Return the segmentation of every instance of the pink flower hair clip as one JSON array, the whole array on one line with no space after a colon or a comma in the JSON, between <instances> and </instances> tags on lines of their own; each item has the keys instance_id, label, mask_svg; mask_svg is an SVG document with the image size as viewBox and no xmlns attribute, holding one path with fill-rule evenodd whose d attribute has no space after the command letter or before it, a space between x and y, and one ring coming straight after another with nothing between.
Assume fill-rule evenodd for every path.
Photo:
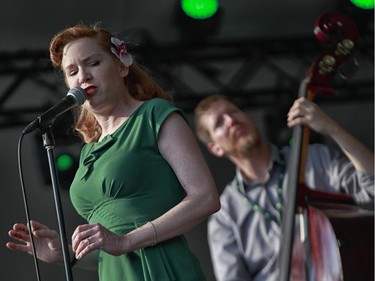
<instances>
[{"instance_id":1,"label":"pink flower hair clip","mask_svg":"<svg viewBox=\"0 0 375 281\"><path fill-rule=\"evenodd\" d=\"M111 51L125 66L129 67L133 63L133 59L130 53L128 53L127 48L125 43L119 39L115 37L111 37L111 41L112 45L111 47Z\"/></svg>"}]
</instances>

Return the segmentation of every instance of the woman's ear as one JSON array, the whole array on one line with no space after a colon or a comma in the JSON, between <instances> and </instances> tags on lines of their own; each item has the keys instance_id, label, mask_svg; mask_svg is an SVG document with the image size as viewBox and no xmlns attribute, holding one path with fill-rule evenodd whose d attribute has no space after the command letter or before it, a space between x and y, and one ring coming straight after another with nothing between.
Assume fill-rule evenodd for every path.
<instances>
[{"instance_id":1,"label":"woman's ear","mask_svg":"<svg viewBox=\"0 0 375 281\"><path fill-rule=\"evenodd\" d=\"M223 157L224 153L224 151L217 145L211 142L207 144L207 148L210 153L218 157Z\"/></svg>"},{"instance_id":2,"label":"woman's ear","mask_svg":"<svg viewBox=\"0 0 375 281\"><path fill-rule=\"evenodd\" d=\"M120 64L120 73L122 77L126 77L128 75L129 71L129 67L125 66L121 61Z\"/></svg>"}]
</instances>

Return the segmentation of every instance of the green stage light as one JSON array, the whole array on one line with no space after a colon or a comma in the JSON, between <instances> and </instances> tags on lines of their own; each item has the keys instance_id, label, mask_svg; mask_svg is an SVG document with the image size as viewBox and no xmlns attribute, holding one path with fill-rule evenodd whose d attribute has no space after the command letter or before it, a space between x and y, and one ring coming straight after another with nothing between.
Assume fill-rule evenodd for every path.
<instances>
[{"instance_id":1,"label":"green stage light","mask_svg":"<svg viewBox=\"0 0 375 281\"><path fill-rule=\"evenodd\" d=\"M368 9L373 9L374 7L374 0L351 0L352 3L357 7L363 9L370 10Z\"/></svg>"},{"instance_id":2,"label":"green stage light","mask_svg":"<svg viewBox=\"0 0 375 281\"><path fill-rule=\"evenodd\" d=\"M73 165L73 157L69 155L65 154L61 154L63 155L59 155L56 159L56 166L59 171L66 171L70 169Z\"/></svg>"},{"instance_id":3,"label":"green stage light","mask_svg":"<svg viewBox=\"0 0 375 281\"><path fill-rule=\"evenodd\" d=\"M219 5L217 0L181 0L181 7L185 14L192 18L201 20L206 19L211 17L217 12Z\"/></svg>"}]
</instances>

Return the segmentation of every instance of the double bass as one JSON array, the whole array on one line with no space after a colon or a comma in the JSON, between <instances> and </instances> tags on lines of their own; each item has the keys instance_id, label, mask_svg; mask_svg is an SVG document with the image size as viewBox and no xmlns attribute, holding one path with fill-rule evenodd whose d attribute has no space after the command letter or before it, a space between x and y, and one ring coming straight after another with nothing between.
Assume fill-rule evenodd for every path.
<instances>
[{"instance_id":1,"label":"double bass","mask_svg":"<svg viewBox=\"0 0 375 281\"><path fill-rule=\"evenodd\" d=\"M298 280L315 281L326 281L374 280L374 263L373 251L374 247L373 212L356 206L352 197L345 194L324 192L311 189L304 183L305 165L310 132L308 126L296 126L293 130L291 153L287 172L288 177L284 184L284 190L287 190L287 200L288 204L284 206L281 229L282 233L279 260L280 281ZM300 86L299 96L304 96L311 101L317 95L330 95L334 93L332 86L333 82L333 77L342 63L349 58L358 40L358 33L355 23L345 15L338 13L327 13L320 16L315 23L314 33L318 40L329 43L330 47L318 57L309 70L307 77Z\"/></svg>"}]
</instances>

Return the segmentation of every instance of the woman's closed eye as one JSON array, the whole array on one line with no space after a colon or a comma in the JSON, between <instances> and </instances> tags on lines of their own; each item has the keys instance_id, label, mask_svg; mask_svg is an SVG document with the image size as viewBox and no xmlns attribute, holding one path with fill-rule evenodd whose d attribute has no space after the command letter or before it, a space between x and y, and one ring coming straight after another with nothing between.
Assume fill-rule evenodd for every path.
<instances>
[{"instance_id":1,"label":"woman's closed eye","mask_svg":"<svg viewBox=\"0 0 375 281\"><path fill-rule=\"evenodd\" d=\"M100 61L98 60L93 60L95 61L90 61L88 62L88 66L96 66L100 64Z\"/></svg>"}]
</instances>

